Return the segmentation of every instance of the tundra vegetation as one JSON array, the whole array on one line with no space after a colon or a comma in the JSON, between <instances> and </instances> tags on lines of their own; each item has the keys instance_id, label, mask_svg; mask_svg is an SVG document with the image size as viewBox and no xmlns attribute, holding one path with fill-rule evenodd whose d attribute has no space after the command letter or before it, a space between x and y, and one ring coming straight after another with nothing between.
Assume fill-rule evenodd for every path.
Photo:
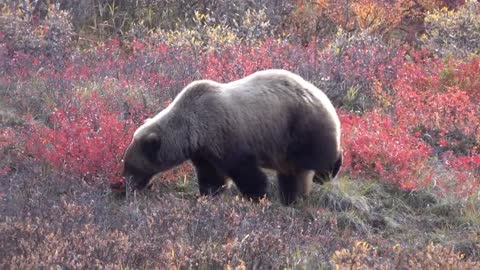
<instances>
[{"instance_id":1,"label":"tundra vegetation","mask_svg":"<svg viewBox=\"0 0 480 270\"><path fill-rule=\"evenodd\" d=\"M479 1L427 0L259 0L168 1L152 0L52 0L23 1L5 0L0 6L0 269L76 268L141 269L145 268L242 269L276 268L289 269L479 269L480 259L480 7ZM164 108L186 84L197 79L211 79L226 83L266 68L283 68L299 74L325 91L332 100L341 117L344 163L337 181L315 186L311 197L288 208L280 205L273 180L270 198L254 204L243 199L234 186L219 197L199 197L194 173L189 163L157 176L152 189L120 199L109 188L109 184L121 182L121 158L134 130L148 117Z\"/></svg>"}]
</instances>

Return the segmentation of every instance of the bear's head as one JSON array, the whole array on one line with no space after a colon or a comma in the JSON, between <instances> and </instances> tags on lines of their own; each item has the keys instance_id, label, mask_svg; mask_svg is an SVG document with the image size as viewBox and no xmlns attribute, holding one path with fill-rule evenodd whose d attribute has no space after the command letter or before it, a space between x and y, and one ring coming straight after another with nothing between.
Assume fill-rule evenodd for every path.
<instances>
[{"instance_id":1,"label":"bear's head","mask_svg":"<svg viewBox=\"0 0 480 270\"><path fill-rule=\"evenodd\" d=\"M181 148L178 141L180 136L174 136L178 132L173 132L168 125L163 125L152 119L148 119L144 124L135 131L133 138L130 144L126 149L123 160L123 175L131 185L133 189L140 190L144 188L150 183L150 179L156 174L169 169L184 161Z\"/></svg>"}]
</instances>

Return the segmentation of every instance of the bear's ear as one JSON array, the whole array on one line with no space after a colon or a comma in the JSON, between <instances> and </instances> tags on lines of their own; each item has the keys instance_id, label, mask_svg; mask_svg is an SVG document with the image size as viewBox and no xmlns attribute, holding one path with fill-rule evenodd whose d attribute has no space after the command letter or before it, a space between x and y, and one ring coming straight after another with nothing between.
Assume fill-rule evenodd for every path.
<instances>
[{"instance_id":1,"label":"bear's ear","mask_svg":"<svg viewBox=\"0 0 480 270\"><path fill-rule=\"evenodd\" d=\"M148 159L149 161L153 162L157 161L157 154L160 148L160 137L156 134L152 132L145 137L141 145L142 150L145 155Z\"/></svg>"}]
</instances>

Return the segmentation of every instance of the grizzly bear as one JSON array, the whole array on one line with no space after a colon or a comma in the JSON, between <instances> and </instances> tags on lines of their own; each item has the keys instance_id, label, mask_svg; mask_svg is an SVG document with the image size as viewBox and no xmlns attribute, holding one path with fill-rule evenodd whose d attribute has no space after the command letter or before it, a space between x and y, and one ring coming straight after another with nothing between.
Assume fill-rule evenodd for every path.
<instances>
[{"instance_id":1,"label":"grizzly bear","mask_svg":"<svg viewBox=\"0 0 480 270\"><path fill-rule=\"evenodd\" d=\"M296 201L299 197L308 195L311 189L312 181L322 183L336 176L342 164L342 152L340 144L340 122L334 107L326 95L319 89L296 74L283 70L264 70L252 74L242 79L227 83L220 83L209 80L198 80L187 85L166 108L152 118L148 119L134 133L133 138L125 153L124 160L124 176L128 177L134 189L142 189L148 185L153 175L172 168L188 160L192 162L196 172L201 195L216 194L222 191L229 177L244 196L257 201L267 193L268 179L262 169L276 170L282 204L288 205Z\"/></svg>"}]
</instances>

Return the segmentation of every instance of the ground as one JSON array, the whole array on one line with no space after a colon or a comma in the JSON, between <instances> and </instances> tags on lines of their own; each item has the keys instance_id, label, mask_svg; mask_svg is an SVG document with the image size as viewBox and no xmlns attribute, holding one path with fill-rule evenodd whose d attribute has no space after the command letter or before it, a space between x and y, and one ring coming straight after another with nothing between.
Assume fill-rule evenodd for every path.
<instances>
[{"instance_id":1,"label":"ground","mask_svg":"<svg viewBox=\"0 0 480 270\"><path fill-rule=\"evenodd\" d=\"M234 186L219 197L199 197L194 175L172 182L156 181L151 190L122 197L111 192L106 184L93 186L67 175L50 175L47 169L32 162L1 178L0 191L1 196L0 255L2 268L53 266L70 267L131 268L174 267L190 266L206 269L229 266L302 268L318 267L327 269L337 265L345 267L352 263L374 267L400 265L407 266L409 262L417 260L428 263L428 259L419 257L437 244L447 250L433 254L441 260L456 259L466 267L468 260L479 261L480 253L478 206L438 197L428 190L405 192L378 182L355 180L344 176L324 186L316 185L310 198L291 207L282 206L276 197L276 185L272 180L271 199L257 204L243 200ZM366 259L355 259L354 252L364 254ZM368 243L368 249L363 250L362 242ZM456 253L465 254L462 262Z\"/></svg>"}]
</instances>

